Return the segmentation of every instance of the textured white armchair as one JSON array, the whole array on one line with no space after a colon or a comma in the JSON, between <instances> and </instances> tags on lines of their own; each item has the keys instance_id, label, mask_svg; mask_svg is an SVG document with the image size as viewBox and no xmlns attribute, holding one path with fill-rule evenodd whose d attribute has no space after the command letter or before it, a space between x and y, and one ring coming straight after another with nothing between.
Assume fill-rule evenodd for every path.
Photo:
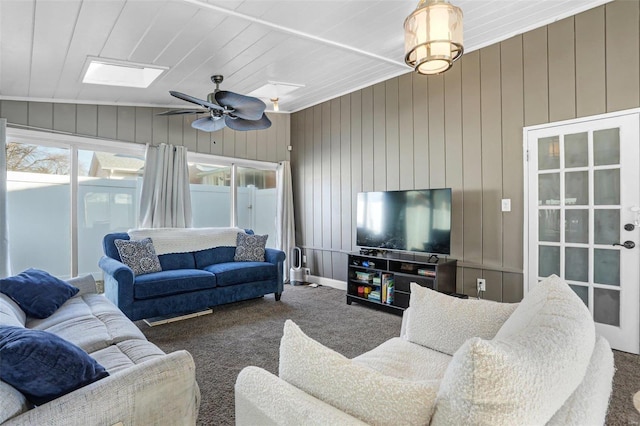
<instances>
[{"instance_id":1,"label":"textured white armchair","mask_svg":"<svg viewBox=\"0 0 640 426\"><path fill-rule=\"evenodd\" d=\"M453 298L416 285L412 289L410 307L404 314L401 336L391 339L374 349L350 360L312 340L290 321L285 324L285 333L281 343L279 377L257 367L247 367L239 375L235 388L237 425L362 424L429 424L433 425L472 424L510 425L518 424L591 425L604 424L614 374L613 355L607 340L596 336L594 323L588 310L566 283L556 276L551 276L537 285L519 304L505 304L482 300ZM307 356L302 359L294 354L303 347Z\"/></svg>"}]
</instances>

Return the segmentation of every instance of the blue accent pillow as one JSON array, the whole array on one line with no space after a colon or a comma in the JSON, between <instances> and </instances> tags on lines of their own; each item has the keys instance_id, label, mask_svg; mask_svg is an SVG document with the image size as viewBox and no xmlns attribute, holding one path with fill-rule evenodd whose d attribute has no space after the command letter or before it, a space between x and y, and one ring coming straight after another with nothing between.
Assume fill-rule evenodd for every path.
<instances>
[{"instance_id":1,"label":"blue accent pillow","mask_svg":"<svg viewBox=\"0 0 640 426\"><path fill-rule=\"evenodd\" d=\"M41 405L84 386L110 375L104 368L79 347L49 332L29 329L12 326L0 326L0 379L20 391L28 400L36 405Z\"/></svg>"},{"instance_id":2,"label":"blue accent pillow","mask_svg":"<svg viewBox=\"0 0 640 426\"><path fill-rule=\"evenodd\" d=\"M0 291L13 299L27 315L33 317L41 319L46 318L53 314L57 309L69 299L78 293L79 289L57 278L42 270L30 268L15 276L0 279Z\"/></svg>"}]
</instances>

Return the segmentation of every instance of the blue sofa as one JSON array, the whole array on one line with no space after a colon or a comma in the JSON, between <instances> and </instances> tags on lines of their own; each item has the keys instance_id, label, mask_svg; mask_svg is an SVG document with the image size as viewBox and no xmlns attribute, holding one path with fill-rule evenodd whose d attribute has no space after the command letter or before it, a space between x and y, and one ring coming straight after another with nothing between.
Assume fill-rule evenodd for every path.
<instances>
[{"instance_id":1,"label":"blue sofa","mask_svg":"<svg viewBox=\"0 0 640 426\"><path fill-rule=\"evenodd\" d=\"M283 264L285 256L283 251L266 248L264 262L234 262L235 247L222 246L193 252L161 254L158 257L163 271L136 276L130 268L122 262L114 242L116 239L129 240L128 233L109 233L103 239L103 247L105 255L99 260L99 266L104 272L105 295L129 318L134 321L140 319L189 313L218 305L255 298L274 293L276 301L279 301L283 290Z\"/></svg>"}]
</instances>

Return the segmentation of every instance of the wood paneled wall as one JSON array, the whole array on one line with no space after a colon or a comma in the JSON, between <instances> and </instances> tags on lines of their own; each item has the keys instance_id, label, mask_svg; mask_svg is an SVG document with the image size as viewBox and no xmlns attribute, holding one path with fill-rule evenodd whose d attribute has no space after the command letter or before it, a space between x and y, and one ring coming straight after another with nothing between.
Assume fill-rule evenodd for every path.
<instances>
[{"instance_id":1,"label":"wood paneled wall","mask_svg":"<svg viewBox=\"0 0 640 426\"><path fill-rule=\"evenodd\" d=\"M58 103L15 101L2 100L0 104L0 117L6 118L9 125L13 124L29 126L46 130L55 130L79 135L97 137L122 141L156 145L163 143L186 146L189 151L238 158L275 162L289 159L290 131L290 114L268 114L273 123L269 129L260 131L237 132L227 128L211 133L194 130L191 126L194 116L161 116L155 115L168 109L159 108Z\"/></svg>"},{"instance_id":2,"label":"wood paneled wall","mask_svg":"<svg viewBox=\"0 0 640 426\"><path fill-rule=\"evenodd\" d=\"M523 275L523 127L636 107L640 105L639 0L619 0L465 55L444 75L427 77L411 73L372 86L293 114L291 119L293 179L297 242L305 248L307 263L313 274L346 281L346 253L355 249L355 199L358 191L451 187L453 192L452 257L459 260L457 291L476 296L476 277L487 279L485 298L511 302L521 300ZM501 198L511 198L512 212L501 212Z\"/></svg>"}]
</instances>

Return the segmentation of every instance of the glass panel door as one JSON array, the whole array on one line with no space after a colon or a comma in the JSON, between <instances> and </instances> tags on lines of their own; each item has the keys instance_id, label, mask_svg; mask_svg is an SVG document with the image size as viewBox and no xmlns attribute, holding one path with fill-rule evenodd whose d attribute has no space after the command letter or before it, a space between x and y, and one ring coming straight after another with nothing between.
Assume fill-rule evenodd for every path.
<instances>
[{"instance_id":1,"label":"glass panel door","mask_svg":"<svg viewBox=\"0 0 640 426\"><path fill-rule=\"evenodd\" d=\"M527 164L528 198L528 230L529 251L527 284L529 289L545 277L555 274L563 278L583 301L593 315L598 331L606 337L614 348L634 353L640 351L640 295L638 290L640 277L639 235L640 185L638 137L638 112L615 117L576 120L570 124L541 126L527 132L527 146L530 159ZM626 240L637 246L628 248L623 245Z\"/></svg>"}]
</instances>

